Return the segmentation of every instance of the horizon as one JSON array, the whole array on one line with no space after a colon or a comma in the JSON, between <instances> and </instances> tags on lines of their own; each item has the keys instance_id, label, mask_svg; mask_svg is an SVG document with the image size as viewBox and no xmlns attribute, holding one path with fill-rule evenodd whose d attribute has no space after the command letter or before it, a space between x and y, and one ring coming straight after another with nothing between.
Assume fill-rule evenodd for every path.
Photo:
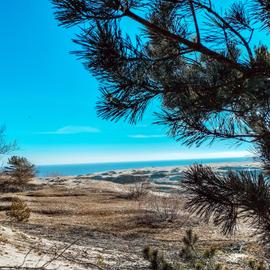
<instances>
[{"instance_id":1,"label":"horizon","mask_svg":"<svg viewBox=\"0 0 270 270\"><path fill-rule=\"evenodd\" d=\"M182 145L166 135L166 127L153 125L154 119L152 113L156 108L158 104L152 104L141 122L137 125L131 125L122 121L116 123L103 120L97 117L95 107L99 96L97 80L85 70L81 62L68 52L79 49L71 40L76 31L59 27L53 15L52 4L48 1L17 0L12 2L3 2L1 12L1 36L6 37L0 45L1 64L0 69L2 76L0 83L0 88L4 89L0 103L0 112L2 116L0 124L6 126L7 141L17 140L19 149L12 154L25 156L32 162L36 164L71 164L94 163L153 160L173 160L183 156L188 156L194 158L201 155L207 156L231 157L247 155L249 147L246 143L235 148L232 141L216 141L212 146L206 145L190 148ZM127 30L136 26L132 23L127 25ZM19 28L16 22L20 21Z\"/></svg>"},{"instance_id":2,"label":"horizon","mask_svg":"<svg viewBox=\"0 0 270 270\"><path fill-rule=\"evenodd\" d=\"M250 153L246 151L241 151L243 152L231 152L211 153L207 153L203 155L201 154L189 155L189 157L185 158L178 156L179 155L184 153L175 153L176 155L174 157L165 159L138 159L112 160L109 159L105 161L88 161L72 163L34 163L38 166L50 166L79 165L83 165L92 164L90 165L98 164L129 163L135 163L154 162L165 161L163 162L170 161L183 161L204 160L209 160L232 159L252 158L255 156Z\"/></svg>"}]
</instances>

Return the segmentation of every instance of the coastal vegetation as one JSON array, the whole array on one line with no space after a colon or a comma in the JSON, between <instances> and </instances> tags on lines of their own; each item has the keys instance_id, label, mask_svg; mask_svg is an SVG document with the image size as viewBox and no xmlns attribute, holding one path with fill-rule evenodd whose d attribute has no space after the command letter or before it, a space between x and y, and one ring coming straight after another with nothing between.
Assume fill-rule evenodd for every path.
<instances>
[{"instance_id":1,"label":"coastal vegetation","mask_svg":"<svg viewBox=\"0 0 270 270\"><path fill-rule=\"evenodd\" d=\"M6 212L7 216L13 221L18 222L26 222L29 220L31 211L26 202L25 202L21 199L18 197L14 197L12 200L11 206L9 211Z\"/></svg>"},{"instance_id":2,"label":"coastal vegetation","mask_svg":"<svg viewBox=\"0 0 270 270\"><path fill-rule=\"evenodd\" d=\"M4 169L4 175L8 176L13 184L23 187L24 186L33 178L35 177L36 173L35 165L30 163L25 157L24 157L13 156L8 159L7 165Z\"/></svg>"},{"instance_id":3,"label":"coastal vegetation","mask_svg":"<svg viewBox=\"0 0 270 270\"><path fill-rule=\"evenodd\" d=\"M197 235L191 230L187 230L185 235L182 240L183 246L180 253L180 257L182 258L182 262L171 262L166 259L159 251L147 246L143 249L144 258L151 262L151 270L185 270L189 269L200 270L217 270L228 269L227 267L216 261L216 254L217 250L212 247L202 250L197 247L197 243L199 239ZM252 270L265 270L268 268L263 261L250 260L247 264L245 268Z\"/></svg>"},{"instance_id":4,"label":"coastal vegetation","mask_svg":"<svg viewBox=\"0 0 270 270\"><path fill-rule=\"evenodd\" d=\"M254 235L254 231L242 222L236 236L224 236L218 232L211 221L207 224L201 219L188 213L185 208L185 203L189 197L179 181L165 181L164 175L169 176L177 172L182 173L181 168L162 168L162 176L147 184L147 193L135 199L125 195L138 183L117 183L120 175L139 175L144 178L161 173L160 169L114 171L77 176L70 176L34 178L26 189L14 192L2 192L0 198L0 244L2 251L0 258L0 266L10 266L6 269L25 269L21 266L24 261L24 267L31 266L31 269L39 269L44 265L43 269L50 270L55 268L62 269L104 269L108 270L133 269L147 270L151 265L152 258L145 259L143 253L146 245L158 253L157 261L162 258L169 264L174 266L179 265L187 269L195 269L191 260L184 257L181 251L185 247L183 239L191 228L200 237L194 245L199 257L191 259L195 261L205 260L201 257L205 251L215 249L214 264L220 264L229 269L248 269L250 261L254 262L254 267L259 265L261 261L267 262L267 254ZM219 163L214 169L222 168ZM52 260L52 265L44 264Z\"/></svg>"},{"instance_id":5,"label":"coastal vegetation","mask_svg":"<svg viewBox=\"0 0 270 270\"><path fill-rule=\"evenodd\" d=\"M126 197L130 199L134 199L136 200L141 198L142 197L147 195L149 191L148 192L148 187L149 183L147 181L143 181L141 182L137 182L133 185L132 186L128 186Z\"/></svg>"},{"instance_id":6,"label":"coastal vegetation","mask_svg":"<svg viewBox=\"0 0 270 270\"><path fill-rule=\"evenodd\" d=\"M79 32L74 41L82 48L74 52L84 64L85 68L97 77L101 83L101 97L97 105L97 112L101 118L116 121L123 119L133 124L141 120L150 103L155 102L160 105L160 109L156 114L156 123L168 126L168 135L187 146L199 146L205 143L212 143L216 140L228 140L236 144L245 142L252 145L262 166L262 173L229 173L225 178L206 166L193 166L186 172L184 181L186 189L190 196L186 206L191 212L208 221L214 214L214 222L226 234L234 233L240 218L248 219L267 248L270 241L270 190L269 184L270 152L269 130L270 94L270 54L268 45L261 42L268 40L270 27L270 15L269 2L262 0L252 0L245 2L234 1L223 10L218 9L216 1L192 0L160 0L152 1L100 0L96 1L86 0L53 0L56 17L62 26L69 27L80 25ZM124 29L123 24L130 21L139 26L136 31Z\"/></svg>"},{"instance_id":7,"label":"coastal vegetation","mask_svg":"<svg viewBox=\"0 0 270 270\"><path fill-rule=\"evenodd\" d=\"M13 156L8 159L6 166L1 170L0 192L19 192L24 190L29 186L31 181L36 175L36 170L35 165L30 162L24 157Z\"/></svg>"}]
</instances>

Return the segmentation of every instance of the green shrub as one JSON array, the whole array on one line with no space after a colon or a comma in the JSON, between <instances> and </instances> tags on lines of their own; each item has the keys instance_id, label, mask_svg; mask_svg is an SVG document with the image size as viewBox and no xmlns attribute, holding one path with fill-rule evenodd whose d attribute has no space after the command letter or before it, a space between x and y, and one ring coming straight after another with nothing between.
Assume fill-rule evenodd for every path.
<instances>
[{"instance_id":1,"label":"green shrub","mask_svg":"<svg viewBox=\"0 0 270 270\"><path fill-rule=\"evenodd\" d=\"M148 246L144 248L143 252L144 258L150 262L152 270L180 270L180 268L174 265L173 265L165 259L163 255L157 250L154 250L150 247Z\"/></svg>"},{"instance_id":2,"label":"green shrub","mask_svg":"<svg viewBox=\"0 0 270 270\"><path fill-rule=\"evenodd\" d=\"M25 202L21 199L17 197L14 197L11 204L10 210L6 213L8 217L10 217L12 221L21 222L26 222L28 221L30 217L31 211L26 202Z\"/></svg>"},{"instance_id":3,"label":"green shrub","mask_svg":"<svg viewBox=\"0 0 270 270\"><path fill-rule=\"evenodd\" d=\"M155 270L216 270L229 269L221 264L216 262L215 257L216 253L216 249L211 247L209 249L203 250L198 249L197 244L199 239L197 235L190 230L187 230L185 235L182 240L183 244L183 247L180 253L180 259L182 259L180 263L173 262L169 262L159 251L148 246L143 249L143 257L150 262L150 269ZM247 267L251 270L264 270L268 269L263 261L255 261L253 260L248 263Z\"/></svg>"},{"instance_id":4,"label":"green shrub","mask_svg":"<svg viewBox=\"0 0 270 270\"><path fill-rule=\"evenodd\" d=\"M201 269L208 270L219 270L224 269L222 265L215 262L214 258L215 256L215 249L211 248L204 251L205 252L200 252L197 248L198 236L191 231L193 230L188 230L183 238L183 247L181 251L180 255L183 260L183 263L168 262L162 254L160 254L158 250L152 250L149 246L144 248L143 252L144 258L150 262L151 268L153 270L182 270L186 269L203 270Z\"/></svg>"}]
</instances>

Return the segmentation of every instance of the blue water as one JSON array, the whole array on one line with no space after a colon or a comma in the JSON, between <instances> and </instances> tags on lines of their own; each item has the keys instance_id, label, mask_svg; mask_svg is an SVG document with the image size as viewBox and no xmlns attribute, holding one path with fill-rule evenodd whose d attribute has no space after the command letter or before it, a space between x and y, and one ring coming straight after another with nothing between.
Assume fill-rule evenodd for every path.
<instances>
[{"instance_id":1,"label":"blue water","mask_svg":"<svg viewBox=\"0 0 270 270\"><path fill-rule=\"evenodd\" d=\"M252 161L252 158L248 157L243 158L228 158L202 159L178 160L156 161L151 161L129 162L107 163L85 164L80 164L58 165L47 165L37 166L39 176L51 176L55 175L68 176L78 175L115 170L134 169L149 167L154 167L177 166L183 166L190 165L196 163L206 164L209 163L237 162L246 161Z\"/></svg>"}]
</instances>

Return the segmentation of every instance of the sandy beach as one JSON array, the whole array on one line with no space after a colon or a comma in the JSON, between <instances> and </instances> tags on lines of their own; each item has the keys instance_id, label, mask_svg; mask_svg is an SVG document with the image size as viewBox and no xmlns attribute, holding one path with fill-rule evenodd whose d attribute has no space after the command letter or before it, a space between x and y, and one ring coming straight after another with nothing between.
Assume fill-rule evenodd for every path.
<instances>
[{"instance_id":1,"label":"sandy beach","mask_svg":"<svg viewBox=\"0 0 270 270\"><path fill-rule=\"evenodd\" d=\"M181 186L181 174L185 167L162 167L106 172L70 177L57 176L34 179L30 186L24 191L16 194L12 193L2 193L0 197L1 204L0 219L0 239L1 247L0 266L46 267L43 269L109 269L148 269L149 263L143 259L142 252L143 248L148 245L160 249L169 260L178 260L182 244L181 240L187 229L192 229L200 236L199 247L214 247L218 248L217 259L231 268L242 269L247 261L258 256L261 251L256 239L252 237L253 231L244 223L240 224L235 235L227 237L219 233L217 229L210 223L206 224L197 217L191 215L183 209L187 196ZM9 209L11 200L16 195L26 201L31 210L30 220L26 223L11 223L4 212ZM217 170L222 171L231 168L259 169L258 163L238 163L210 164ZM136 187L137 183L143 181L148 183L144 188L148 191L140 198L133 198L129 195ZM172 216L165 217L157 211L157 207L163 207L164 203L175 211Z\"/></svg>"}]
</instances>

